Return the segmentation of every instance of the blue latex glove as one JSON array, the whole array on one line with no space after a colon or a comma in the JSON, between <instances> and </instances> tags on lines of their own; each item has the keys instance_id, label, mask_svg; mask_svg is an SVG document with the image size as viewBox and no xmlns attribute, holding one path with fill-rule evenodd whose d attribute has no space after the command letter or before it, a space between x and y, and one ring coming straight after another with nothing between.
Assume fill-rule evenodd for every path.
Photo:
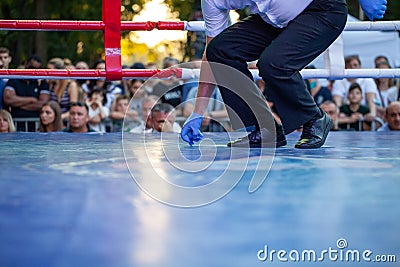
<instances>
[{"instance_id":1,"label":"blue latex glove","mask_svg":"<svg viewBox=\"0 0 400 267\"><path fill-rule=\"evenodd\" d=\"M386 6L387 4L387 0L359 0L359 2L363 10L366 15L371 21L375 19L382 19L384 15L387 8Z\"/></svg>"},{"instance_id":2,"label":"blue latex glove","mask_svg":"<svg viewBox=\"0 0 400 267\"><path fill-rule=\"evenodd\" d=\"M192 146L194 143L199 141L203 138L203 134L200 131L200 127L204 118L205 117L194 112L192 112L192 113L185 122L182 128L180 135L183 140L188 143Z\"/></svg>"}]
</instances>

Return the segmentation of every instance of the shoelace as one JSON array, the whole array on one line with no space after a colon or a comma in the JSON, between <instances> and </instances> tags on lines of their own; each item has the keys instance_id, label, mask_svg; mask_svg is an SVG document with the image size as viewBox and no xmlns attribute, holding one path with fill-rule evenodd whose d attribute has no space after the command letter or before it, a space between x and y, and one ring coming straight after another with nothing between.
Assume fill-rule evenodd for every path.
<instances>
[{"instance_id":1,"label":"shoelace","mask_svg":"<svg viewBox=\"0 0 400 267\"><path fill-rule=\"evenodd\" d=\"M310 138L314 136L313 131L314 133L313 128L314 128L313 126L313 122L315 121L311 121L307 122L307 123L303 125L303 129L301 137L302 139L306 138Z\"/></svg>"},{"instance_id":2,"label":"shoelace","mask_svg":"<svg viewBox=\"0 0 400 267\"><path fill-rule=\"evenodd\" d=\"M261 132L259 130L255 130L251 132L247 137L250 141L255 142L255 141L260 140L260 136Z\"/></svg>"}]
</instances>

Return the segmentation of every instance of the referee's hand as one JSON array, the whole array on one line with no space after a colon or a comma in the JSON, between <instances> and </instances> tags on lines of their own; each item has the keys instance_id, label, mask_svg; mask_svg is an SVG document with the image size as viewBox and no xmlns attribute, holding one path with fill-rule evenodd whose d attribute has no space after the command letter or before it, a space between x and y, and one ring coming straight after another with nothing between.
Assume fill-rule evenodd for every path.
<instances>
[{"instance_id":1,"label":"referee's hand","mask_svg":"<svg viewBox=\"0 0 400 267\"><path fill-rule=\"evenodd\" d=\"M183 140L188 143L189 143L191 147L195 142L202 140L203 136L203 135L200 131L200 129L204 116L198 114L194 112L192 112L192 113L185 122L182 128L180 135Z\"/></svg>"}]
</instances>

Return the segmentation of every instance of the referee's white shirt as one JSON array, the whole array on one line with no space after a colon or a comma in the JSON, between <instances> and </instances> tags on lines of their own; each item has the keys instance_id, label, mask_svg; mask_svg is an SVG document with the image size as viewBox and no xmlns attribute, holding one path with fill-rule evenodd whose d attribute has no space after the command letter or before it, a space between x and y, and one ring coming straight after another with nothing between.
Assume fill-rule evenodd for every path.
<instances>
[{"instance_id":1,"label":"referee's white shirt","mask_svg":"<svg viewBox=\"0 0 400 267\"><path fill-rule=\"evenodd\" d=\"M202 0L202 12L205 23L207 36L214 37L224 30L226 28L231 25L229 14L230 10L242 9L248 6L253 14L259 14L263 20L275 27L282 28L287 26L287 24L303 11L313 0Z\"/></svg>"}]
</instances>

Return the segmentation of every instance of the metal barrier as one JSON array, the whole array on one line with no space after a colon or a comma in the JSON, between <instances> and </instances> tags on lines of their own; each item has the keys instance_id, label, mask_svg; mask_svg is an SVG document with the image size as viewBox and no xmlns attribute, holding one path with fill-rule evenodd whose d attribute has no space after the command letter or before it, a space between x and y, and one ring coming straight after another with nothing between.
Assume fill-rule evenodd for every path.
<instances>
[{"instance_id":1,"label":"metal barrier","mask_svg":"<svg viewBox=\"0 0 400 267\"><path fill-rule=\"evenodd\" d=\"M371 129L368 131L375 131L384 125L384 121L380 118L379 117L375 117L373 121L371 123ZM368 122L363 118L360 118L358 121L358 129L361 129L361 131L365 131L364 127L363 126L364 122ZM346 129L344 130L353 130L350 128L351 124L352 123L347 123L346 125Z\"/></svg>"},{"instance_id":2,"label":"metal barrier","mask_svg":"<svg viewBox=\"0 0 400 267\"><path fill-rule=\"evenodd\" d=\"M39 125L40 121L38 117L36 118L13 118L14 123L15 127L18 131L23 131L28 132L30 128L31 129L35 129L33 130L36 131L39 129ZM33 125L35 126L32 126Z\"/></svg>"}]
</instances>

